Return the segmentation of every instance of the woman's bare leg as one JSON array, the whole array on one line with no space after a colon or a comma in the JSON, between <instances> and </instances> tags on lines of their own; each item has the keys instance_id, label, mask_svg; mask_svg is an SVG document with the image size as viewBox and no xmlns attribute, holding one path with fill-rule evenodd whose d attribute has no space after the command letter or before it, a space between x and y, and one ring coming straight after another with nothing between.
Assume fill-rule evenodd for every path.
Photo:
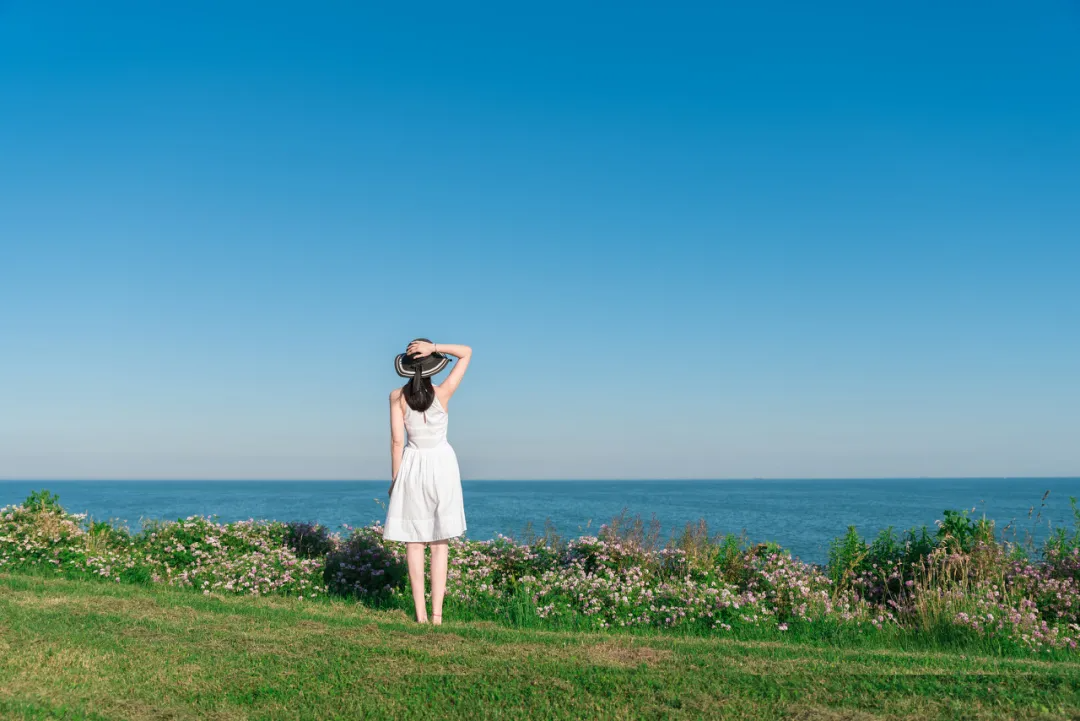
<instances>
[{"instance_id":1,"label":"woman's bare leg","mask_svg":"<svg viewBox=\"0 0 1080 721\"><path fill-rule=\"evenodd\" d=\"M443 540L431 543L431 588L432 610L432 625L440 625L442 621L442 610L447 578L448 560L448 540Z\"/></svg>"},{"instance_id":2,"label":"woman's bare leg","mask_svg":"<svg viewBox=\"0 0 1080 721\"><path fill-rule=\"evenodd\" d=\"M425 543L419 542L413 543L406 543L406 556L409 576L416 616L416 620L420 623L428 623L425 593Z\"/></svg>"}]
</instances>

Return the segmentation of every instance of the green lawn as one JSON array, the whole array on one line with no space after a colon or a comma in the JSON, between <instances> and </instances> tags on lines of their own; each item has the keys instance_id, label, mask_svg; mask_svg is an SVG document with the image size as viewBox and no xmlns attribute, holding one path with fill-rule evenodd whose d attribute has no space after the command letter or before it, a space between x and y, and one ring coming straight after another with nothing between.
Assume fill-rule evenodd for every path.
<instances>
[{"instance_id":1,"label":"green lawn","mask_svg":"<svg viewBox=\"0 0 1080 721\"><path fill-rule=\"evenodd\" d=\"M284 598L220 598L167 589L0 574L0 718L52 719L430 719L729 718L733 719L1022 718L1080 718L1080 664L954 654L812 647L795 643L743 642L725 639L518 630L486 622L449 622L441 628L417 627L399 611L377 611L346 602L311 603Z\"/></svg>"}]
</instances>

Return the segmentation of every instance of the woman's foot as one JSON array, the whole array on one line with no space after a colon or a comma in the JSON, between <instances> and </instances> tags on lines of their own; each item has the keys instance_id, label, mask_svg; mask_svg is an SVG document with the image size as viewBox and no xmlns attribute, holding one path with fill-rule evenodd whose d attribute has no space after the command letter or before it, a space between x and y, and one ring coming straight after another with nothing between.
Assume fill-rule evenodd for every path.
<instances>
[{"instance_id":1,"label":"woman's foot","mask_svg":"<svg viewBox=\"0 0 1080 721\"><path fill-rule=\"evenodd\" d=\"M434 614L434 612L431 616L432 620L432 625L441 625L442 621L441 618L441 614Z\"/></svg>"}]
</instances>

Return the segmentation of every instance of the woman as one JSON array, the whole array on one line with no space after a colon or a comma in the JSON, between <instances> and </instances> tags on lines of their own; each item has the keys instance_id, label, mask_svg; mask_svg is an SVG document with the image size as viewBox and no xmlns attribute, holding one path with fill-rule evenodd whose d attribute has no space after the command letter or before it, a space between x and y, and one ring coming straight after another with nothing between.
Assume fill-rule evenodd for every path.
<instances>
[{"instance_id":1,"label":"woman","mask_svg":"<svg viewBox=\"0 0 1080 721\"><path fill-rule=\"evenodd\" d=\"M424 546L431 545L431 623L441 625L448 561L448 539L462 534L466 529L459 469L455 452L446 439L448 419L447 407L469 365L472 349L462 345L435 344L425 339L416 339L395 360L396 373L411 380L390 394L392 479L390 498L383 536L388 540L405 542L407 563L417 622L428 623L424 585ZM444 370L450 361L449 355L458 359L446 380L437 387L432 384L431 377Z\"/></svg>"}]
</instances>

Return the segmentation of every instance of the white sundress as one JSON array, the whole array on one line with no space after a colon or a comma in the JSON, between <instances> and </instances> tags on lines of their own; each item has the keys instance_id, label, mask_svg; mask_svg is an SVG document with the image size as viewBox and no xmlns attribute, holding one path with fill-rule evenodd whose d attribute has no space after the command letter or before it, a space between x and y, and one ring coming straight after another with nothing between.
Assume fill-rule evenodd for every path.
<instances>
[{"instance_id":1,"label":"white sundress","mask_svg":"<svg viewBox=\"0 0 1080 721\"><path fill-rule=\"evenodd\" d=\"M417 412L406 405L404 421L408 440L403 452L398 474L392 488L383 535L386 540L409 542L431 542L450 538L464 534L466 527L459 467L455 452L447 441L448 414L437 397L426 412Z\"/></svg>"}]
</instances>

